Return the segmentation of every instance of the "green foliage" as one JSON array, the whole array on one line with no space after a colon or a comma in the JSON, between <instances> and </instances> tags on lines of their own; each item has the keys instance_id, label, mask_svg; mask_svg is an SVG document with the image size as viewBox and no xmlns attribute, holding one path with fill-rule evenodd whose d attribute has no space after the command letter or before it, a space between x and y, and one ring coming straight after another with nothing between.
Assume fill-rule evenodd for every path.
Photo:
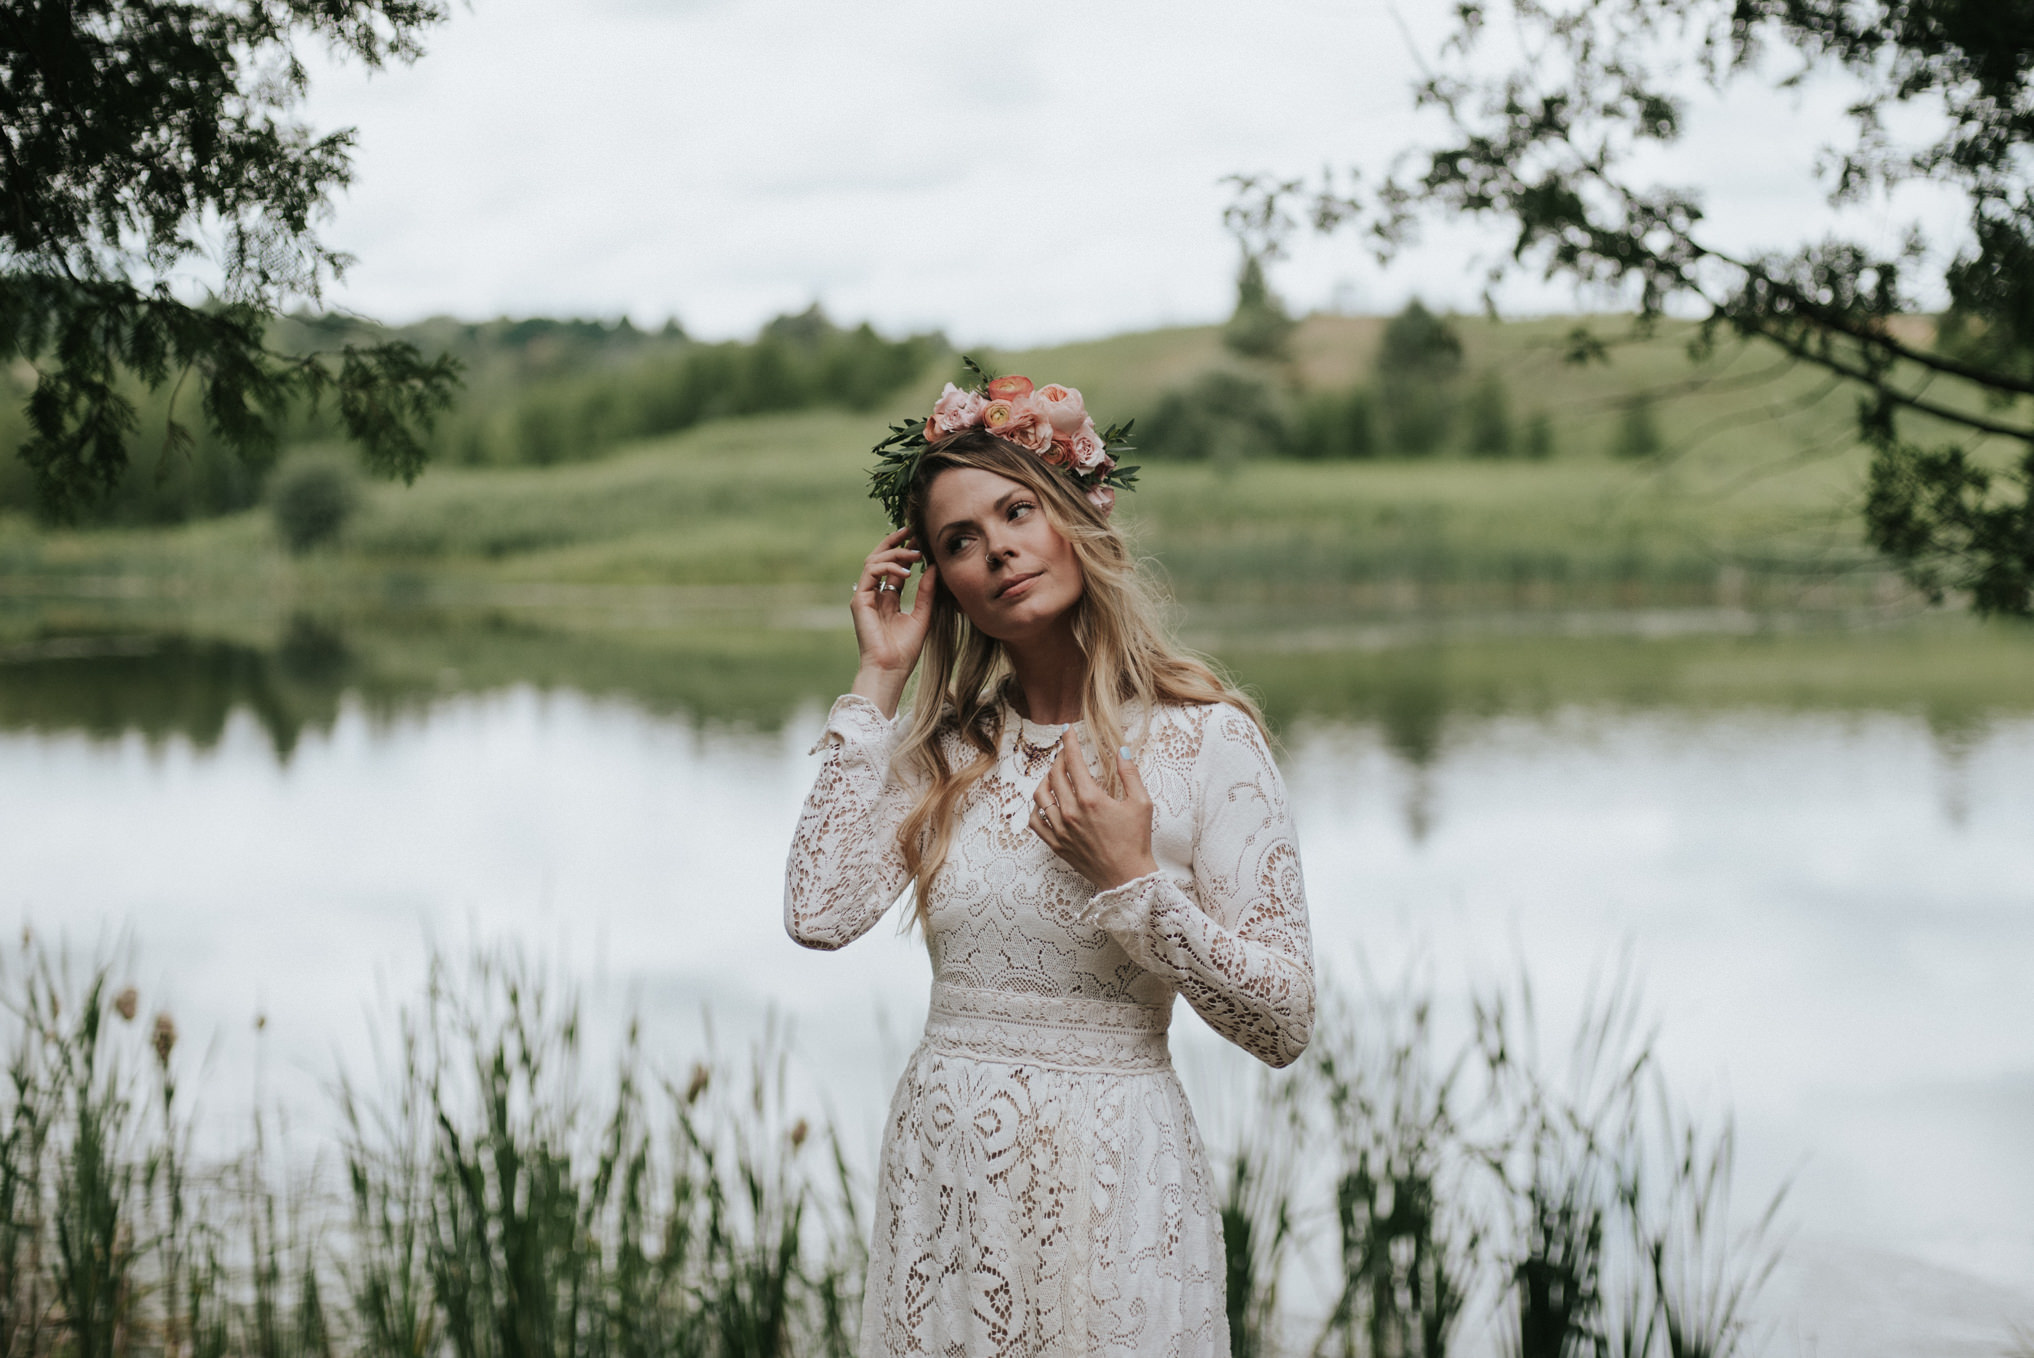
<instances>
[{"instance_id":1,"label":"green foliage","mask_svg":"<svg viewBox=\"0 0 2034 1358\"><path fill-rule=\"evenodd\" d=\"M1401 378L1445 382L1459 375L1463 364L1463 345L1458 329L1447 319L1431 313L1416 297L1386 324L1375 364L1380 378Z\"/></svg>"},{"instance_id":2,"label":"green foliage","mask_svg":"<svg viewBox=\"0 0 2034 1358\"><path fill-rule=\"evenodd\" d=\"M1508 457L1514 452L1516 443L1510 409L1509 393L1501 377L1494 372L1486 372L1470 391L1465 411L1467 451L1473 456L1497 458Z\"/></svg>"},{"instance_id":3,"label":"green foliage","mask_svg":"<svg viewBox=\"0 0 2034 1358\"><path fill-rule=\"evenodd\" d=\"M1247 358L1272 359L1285 357L1295 322L1265 278L1262 255L1246 252L1237 280L1237 302L1233 313L1223 330L1223 342L1234 352Z\"/></svg>"},{"instance_id":4,"label":"green foliage","mask_svg":"<svg viewBox=\"0 0 2034 1358\"><path fill-rule=\"evenodd\" d=\"M836 327L816 309L772 322L756 342L693 343L674 322L650 333L628 323L538 318L470 324L431 320L396 332L347 318L304 314L278 319L267 328L268 342L292 361L336 347L382 350L400 346L441 351L466 374L464 394L424 433L419 456L453 464L550 466L590 460L626 442L674 433L714 419L823 407L870 410L922 375L946 350L936 334L888 340L866 326ZM150 393L136 378L119 380L142 431L182 430L159 447L151 473L131 476L90 505L74 506L73 521L95 525L181 522L245 509L261 501L273 460L248 458L209 425L180 430L169 391ZM273 413L272 430L281 449L334 443L349 434L343 411L290 398ZM0 501L41 507L34 484L10 484L0 468ZM27 437L0 418L0 450ZM0 394L13 385L0 371Z\"/></svg>"},{"instance_id":5,"label":"green foliage","mask_svg":"<svg viewBox=\"0 0 2034 1358\"><path fill-rule=\"evenodd\" d=\"M1865 512L1869 537L1874 544L1905 563L1909 578L1938 602L1948 588L1967 589L1980 612L2020 614L2034 582L2034 499L2015 492L2034 483L2034 447L2030 447L2009 475L1978 465L1965 449L1954 446L1930 449L1891 437L1879 450L1870 470Z\"/></svg>"},{"instance_id":6,"label":"green foliage","mask_svg":"<svg viewBox=\"0 0 2034 1358\"><path fill-rule=\"evenodd\" d=\"M1219 1207L1225 1256L1226 1302L1231 1358L1272 1358L1283 1351L1281 1279L1300 1240L1300 1217L1295 1208L1299 1156L1295 1153L1305 1138L1305 1111L1301 1083L1266 1072L1260 1072L1251 1118L1238 1132L1222 1168L1225 1180Z\"/></svg>"},{"instance_id":7,"label":"green foliage","mask_svg":"<svg viewBox=\"0 0 2034 1358\"><path fill-rule=\"evenodd\" d=\"M292 402L329 402L374 471L411 480L424 464L423 432L449 401L457 367L402 343L346 347L332 354L281 355L265 346L265 326L285 297L311 296L347 262L320 242L310 226L349 177L350 132L319 135L292 117L305 92L306 72L293 43L308 36L371 67L417 56L421 31L445 16L436 0L90 0L28 0L0 28L0 117L9 147L0 174L9 211L0 220L0 357L35 363L37 376L26 404L30 433L19 449L48 511L65 518L102 501L125 477L138 411L127 386L192 388L205 424L239 455L258 465L274 455L280 420ZM215 296L201 306L180 299L170 282L205 265L219 268ZM164 439L168 451L187 450L192 438L172 405Z\"/></svg>"},{"instance_id":8,"label":"green foliage","mask_svg":"<svg viewBox=\"0 0 2034 1358\"><path fill-rule=\"evenodd\" d=\"M1141 450L1168 460L1231 463L1282 453L1288 440L1284 415L1274 391L1260 380L1217 368L1204 374L1186 388L1167 393L1145 421L1139 439Z\"/></svg>"},{"instance_id":9,"label":"green foliage","mask_svg":"<svg viewBox=\"0 0 2034 1358\"><path fill-rule=\"evenodd\" d=\"M785 1111L783 1044L767 1034L744 1087L737 1071L702 1062L685 1082L655 1082L644 1069L632 1034L618 1061L595 1080L580 1069L576 1006L512 958L480 956L463 976L437 961L423 1003L402 1013L385 1090L341 1086L343 1201L326 1208L316 1162L278 1164L268 1155L268 1109L258 1109L249 1150L194 1169L190 1116L177 1099L177 1031L166 1013L144 1020L132 987L116 995L104 964L83 985L33 943L0 982L13 1021L0 1134L0 1204L0 1344L8 1358L417 1358L765 1358L850 1352L861 1286L861 1247L814 1240L813 1230L860 1229L851 1207L821 1199L851 1192L838 1153L822 1165L813 1126Z\"/></svg>"},{"instance_id":10,"label":"green foliage","mask_svg":"<svg viewBox=\"0 0 2034 1358\"><path fill-rule=\"evenodd\" d=\"M1455 1075L1436 1071L1431 1057L1430 1007L1409 993L1379 1008L1372 1030L1359 1036L1346 1019L1317 1034L1309 1057L1334 1136L1334 1212L1338 1291L1312 1352L1354 1358L1358 1354L1393 1354L1411 1358L1443 1358L1481 1262L1482 1236L1457 1188L1465 1166L1453 1107Z\"/></svg>"},{"instance_id":11,"label":"green foliage","mask_svg":"<svg viewBox=\"0 0 2034 1358\"><path fill-rule=\"evenodd\" d=\"M396 1016L375 1085L339 1081L338 1199L321 1189L320 1163L271 1158L268 1109L256 1109L251 1147L214 1163L194 1163L175 1024L98 965L83 983L32 942L0 977L11 1025L0 1129L0 1343L7 1358L775 1358L855 1353L866 1255L858 1189L838 1141L789 1109L785 1043L767 1028L744 1070L709 1059L661 1077L646 1066L632 1025L612 1060L590 1061L575 997L511 954L480 954L461 968L433 958L423 996ZM1778 1198L1741 1230L1730 1210L1734 1139L1683 1116L1661 1083L1634 989L1619 982L1587 1010L1565 1069L1539 1058L1526 985L1474 997L1462 1051L1436 1052L1430 999L1412 985L1347 997L1326 985L1322 1025L1300 1067L1260 1078L1233 1142L1217 1147L1233 1355L1286 1353L1297 1321L1319 1325L1313 1354L1444 1355L1479 1279L1494 1279L1518 1358L1604 1353L1623 1358L1728 1358L1743 1348L1753 1304L1778 1255L1770 1240ZM1295 1259L1318 1246L1334 1261L1326 1315L1294 1316L1281 1286Z\"/></svg>"},{"instance_id":12,"label":"green foliage","mask_svg":"<svg viewBox=\"0 0 2034 1358\"><path fill-rule=\"evenodd\" d=\"M1406 377L1380 384L1379 401L1387 448L1395 455L1416 458L1440 453L1453 431L1459 409L1458 396L1451 384Z\"/></svg>"},{"instance_id":13,"label":"green foliage","mask_svg":"<svg viewBox=\"0 0 2034 1358\"><path fill-rule=\"evenodd\" d=\"M1613 455L1622 459L1639 460L1657 457L1663 450L1664 444L1658 428L1652 399L1642 394L1633 397L1624 404L1617 424L1611 449Z\"/></svg>"},{"instance_id":14,"label":"green foliage","mask_svg":"<svg viewBox=\"0 0 2034 1358\"><path fill-rule=\"evenodd\" d=\"M1456 387L1464 364L1461 337L1451 321L1430 313L1416 298L1386 325L1375 364L1376 382L1386 446L1395 454L1412 457L1430 456L1440 451L1453 432L1462 399Z\"/></svg>"},{"instance_id":15,"label":"green foliage","mask_svg":"<svg viewBox=\"0 0 2034 1358\"><path fill-rule=\"evenodd\" d=\"M1126 519L1190 607L1236 605L1350 614L1382 609L1724 606L1785 609L1880 606L1907 593L1829 504L1863 482L1868 458L1841 446L1850 411L1815 373L1796 369L1741 385L1738 377L1761 362L1749 347L1691 366L1681 325L1621 352L1615 368L1566 366L1556 349L1569 321L1462 323L1470 376L1493 367L1548 412L1560 456L1548 462L1378 458L1353 462L1253 461L1239 478L1214 461L1169 461L1142 478ZM322 608L348 600L437 597L442 578L508 601L527 583L716 586L715 598L808 587L810 604L825 604L831 580L850 578L884 522L866 497L864 448L883 431L881 419L824 410L710 424L595 461L540 469L442 468L413 488L366 486L369 505L334 551L294 575ZM43 591L67 591L76 577L119 578L125 591L301 607L257 589L280 550L265 513L164 531L72 534L0 514L0 567ZM1068 376L1098 409L1157 410L1169 378L1223 362L1218 330L1212 327L1141 335L1022 357L1021 369ZM1609 459L1618 410L1635 388L1669 392L1655 406L1692 451L1664 481L1650 465ZM1316 317L1306 333L1310 372L1361 372L1374 352L1378 321ZM930 404L942 362L898 406ZM1294 423L1309 398L1272 387L1273 400L1296 406Z\"/></svg>"},{"instance_id":16,"label":"green foliage","mask_svg":"<svg viewBox=\"0 0 2034 1358\"><path fill-rule=\"evenodd\" d=\"M1619 973L1589 998L1564 1060L1541 1054L1529 983L1479 989L1470 997L1469 1038L1454 1052L1436 1051L1430 1000L1408 980L1393 990L1368 988L1352 1007L1333 993L1301 1072L1309 1087L1296 1100L1311 1114L1292 1153L1332 1180L1337 1292L1310 1353L1440 1358L1484 1279L1496 1281L1503 1350L1516 1357L1728 1358L1748 1347L1754 1303L1779 1258L1773 1232L1784 1190L1747 1224L1730 1211L1734 1139L1729 1124L1708 1132L1674 1104L1653 1056L1655 1038L1628 974ZM1321 1194L1328 1186L1303 1185L1290 1192Z\"/></svg>"},{"instance_id":17,"label":"green foliage","mask_svg":"<svg viewBox=\"0 0 2034 1358\"><path fill-rule=\"evenodd\" d=\"M359 504L359 493L349 468L335 457L307 451L288 460L273 477L269 489L269 500L279 538L291 553L299 555L336 540Z\"/></svg>"},{"instance_id":18,"label":"green foliage","mask_svg":"<svg viewBox=\"0 0 2034 1358\"><path fill-rule=\"evenodd\" d=\"M1333 461L1374 458L1381 452L1375 398L1368 386L1356 385L1341 391L1323 391L1310 394L1301 404L1289 444L1293 457Z\"/></svg>"},{"instance_id":19,"label":"green foliage","mask_svg":"<svg viewBox=\"0 0 2034 1358\"><path fill-rule=\"evenodd\" d=\"M1529 460L1543 461L1551 457L1555 450L1555 440L1551 418L1544 410L1534 411L1527 421L1524 437L1524 453Z\"/></svg>"},{"instance_id":20,"label":"green foliage","mask_svg":"<svg viewBox=\"0 0 2034 1358\"><path fill-rule=\"evenodd\" d=\"M1983 0L1613 0L1554 8L1533 0L1458 5L1455 25L1417 86L1416 102L1440 113L1446 132L1407 155L1411 170L1363 191L1331 175L1313 186L1245 178L1224 220L1253 227L1261 248L1273 250L1302 217L1325 231L1352 224L1387 258L1412 237L1422 216L1490 218L1513 242L1496 275L1558 276L1635 302L1639 337L1676 307L1704 316L1699 349L1732 332L1860 390L1858 437L1878 462L1865 536L1927 592L1960 591L1986 613L2034 613L2034 209L2034 55L2021 14ZM1828 76L1847 82L1854 135L1846 147L1812 146L1835 203L1884 200L1911 180L1959 200L1966 227L1959 241L1926 241L1915 228L1895 246L1866 237L1781 240L1758 252L1729 249L1712 235L1699 187L1658 186L1654 162L1682 134L1685 81L1692 73L1722 97L1746 80L1787 88ZM1609 347L1584 329L1570 351L1579 362L1607 356ZM1917 323L1925 298L1949 297L1940 328ZM1916 431L1946 431L1931 446Z\"/></svg>"},{"instance_id":21,"label":"green foliage","mask_svg":"<svg viewBox=\"0 0 2034 1358\"><path fill-rule=\"evenodd\" d=\"M472 372L469 397L445 419L434 445L448 460L488 464L552 465L592 459L625 442L675 433L713 420L824 407L876 410L946 354L945 342L935 334L888 340L866 325L837 327L816 307L768 322L754 342L694 343L674 323L652 335L628 325L536 320L453 327L431 323L406 333L419 342L441 342Z\"/></svg>"}]
</instances>

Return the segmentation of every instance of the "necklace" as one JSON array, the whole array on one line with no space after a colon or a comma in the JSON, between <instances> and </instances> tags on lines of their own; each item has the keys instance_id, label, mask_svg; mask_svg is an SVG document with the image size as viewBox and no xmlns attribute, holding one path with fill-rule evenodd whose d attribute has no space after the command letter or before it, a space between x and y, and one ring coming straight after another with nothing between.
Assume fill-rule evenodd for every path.
<instances>
[{"instance_id":1,"label":"necklace","mask_svg":"<svg viewBox=\"0 0 2034 1358\"><path fill-rule=\"evenodd\" d=\"M1041 746L1035 745L1023 736L1021 727L1015 738L1018 750L1027 764L1043 759L1055 757L1059 748L1056 742Z\"/></svg>"},{"instance_id":2,"label":"necklace","mask_svg":"<svg viewBox=\"0 0 2034 1358\"><path fill-rule=\"evenodd\" d=\"M1025 736L1025 727L1031 723L1013 710L1010 715L1017 721L1013 734L1015 749L1027 771L1042 761L1048 763L1057 757L1061 748L1059 735L1054 737L1042 745L1035 743Z\"/></svg>"}]
</instances>

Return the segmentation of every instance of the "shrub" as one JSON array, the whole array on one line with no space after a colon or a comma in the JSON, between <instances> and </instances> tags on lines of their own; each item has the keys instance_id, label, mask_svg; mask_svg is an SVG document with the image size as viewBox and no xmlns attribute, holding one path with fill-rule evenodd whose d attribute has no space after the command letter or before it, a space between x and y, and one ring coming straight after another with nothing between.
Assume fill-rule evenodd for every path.
<instances>
[{"instance_id":1,"label":"shrub","mask_svg":"<svg viewBox=\"0 0 2034 1358\"><path fill-rule=\"evenodd\" d=\"M1379 454L1375 400L1368 387L1356 386L1342 392L1325 392L1312 395L1301 408L1289 445L1293 456L1324 460L1368 459Z\"/></svg>"},{"instance_id":2,"label":"shrub","mask_svg":"<svg viewBox=\"0 0 2034 1358\"><path fill-rule=\"evenodd\" d=\"M1471 393L1466 407L1467 429L1467 450L1473 457L1509 457L1514 449L1514 438L1507 391L1501 378L1493 371L1483 376Z\"/></svg>"},{"instance_id":3,"label":"shrub","mask_svg":"<svg viewBox=\"0 0 2034 1358\"><path fill-rule=\"evenodd\" d=\"M1275 395L1263 382L1218 369L1201 375L1191 386L1167 394L1138 430L1138 447L1169 459L1232 461L1279 454L1287 449L1287 430Z\"/></svg>"},{"instance_id":4,"label":"shrub","mask_svg":"<svg viewBox=\"0 0 2034 1358\"><path fill-rule=\"evenodd\" d=\"M356 476L345 461L331 453L315 452L296 455L279 467L271 481L268 497L278 533L285 547L293 554L300 555L337 538L359 503Z\"/></svg>"},{"instance_id":5,"label":"shrub","mask_svg":"<svg viewBox=\"0 0 2034 1358\"><path fill-rule=\"evenodd\" d=\"M1399 378L1379 384L1379 402L1386 444L1390 452L1401 456L1422 457L1438 452L1452 431L1457 397L1449 384L1418 378Z\"/></svg>"},{"instance_id":6,"label":"shrub","mask_svg":"<svg viewBox=\"0 0 2034 1358\"><path fill-rule=\"evenodd\" d=\"M1615 433L1612 449L1615 456L1630 459L1644 459L1658 456L1663 450L1664 445L1658 430L1650 397L1640 393L1627 402Z\"/></svg>"},{"instance_id":7,"label":"shrub","mask_svg":"<svg viewBox=\"0 0 2034 1358\"><path fill-rule=\"evenodd\" d=\"M1527 422L1524 435L1524 454L1531 460L1545 460L1551 457L1554 451L1554 438L1551 420L1545 411L1536 411Z\"/></svg>"}]
</instances>

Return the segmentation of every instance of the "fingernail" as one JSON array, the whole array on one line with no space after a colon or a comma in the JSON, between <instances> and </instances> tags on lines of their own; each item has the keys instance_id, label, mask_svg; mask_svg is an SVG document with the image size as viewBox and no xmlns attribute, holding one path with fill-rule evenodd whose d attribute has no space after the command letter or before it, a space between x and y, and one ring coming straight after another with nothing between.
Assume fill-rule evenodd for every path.
<instances>
[{"instance_id":1,"label":"fingernail","mask_svg":"<svg viewBox=\"0 0 2034 1358\"><path fill-rule=\"evenodd\" d=\"M1127 760L1131 757L1130 749L1126 744L1119 747L1119 753L1121 757Z\"/></svg>"}]
</instances>

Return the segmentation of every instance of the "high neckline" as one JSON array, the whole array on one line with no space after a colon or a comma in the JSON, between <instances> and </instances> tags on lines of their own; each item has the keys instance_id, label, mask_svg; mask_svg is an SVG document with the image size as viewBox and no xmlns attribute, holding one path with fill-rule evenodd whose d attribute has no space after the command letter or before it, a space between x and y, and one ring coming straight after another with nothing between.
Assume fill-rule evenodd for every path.
<instances>
[{"instance_id":1,"label":"high neckline","mask_svg":"<svg viewBox=\"0 0 2034 1358\"><path fill-rule=\"evenodd\" d=\"M1013 712L1017 718L1017 730L1020 737L1028 743L1035 746L1058 743L1069 728L1078 725L1077 723L1038 723Z\"/></svg>"},{"instance_id":2,"label":"high neckline","mask_svg":"<svg viewBox=\"0 0 2034 1358\"><path fill-rule=\"evenodd\" d=\"M1034 748L1057 745L1069 728L1084 728L1084 723L1044 723L1033 721L1019 712L1013 703L1006 698L1003 704L1009 719L1004 728L1017 738Z\"/></svg>"}]
</instances>

